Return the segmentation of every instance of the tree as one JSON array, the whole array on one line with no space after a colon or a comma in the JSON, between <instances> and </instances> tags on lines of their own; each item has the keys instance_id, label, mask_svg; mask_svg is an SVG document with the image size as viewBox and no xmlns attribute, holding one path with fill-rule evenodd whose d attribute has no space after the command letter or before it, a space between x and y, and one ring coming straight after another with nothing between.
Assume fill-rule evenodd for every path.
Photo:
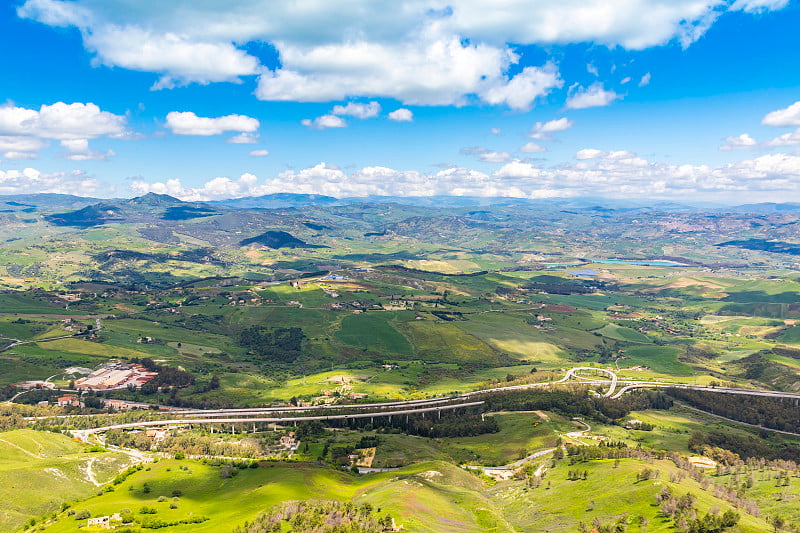
<instances>
[{"instance_id":1,"label":"tree","mask_svg":"<svg viewBox=\"0 0 800 533\"><path fill-rule=\"evenodd\" d=\"M785 528L786 522L782 516L778 515L773 516L768 519L770 524L773 528L773 532L777 533Z\"/></svg>"}]
</instances>

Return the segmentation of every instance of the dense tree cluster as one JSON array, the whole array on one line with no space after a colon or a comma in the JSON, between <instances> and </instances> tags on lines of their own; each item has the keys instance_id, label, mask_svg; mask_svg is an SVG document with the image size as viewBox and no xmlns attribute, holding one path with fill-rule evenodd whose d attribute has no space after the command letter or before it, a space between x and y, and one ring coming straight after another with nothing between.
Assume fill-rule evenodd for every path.
<instances>
[{"instance_id":1,"label":"dense tree cluster","mask_svg":"<svg viewBox=\"0 0 800 533\"><path fill-rule=\"evenodd\" d=\"M682 389L670 389L669 394L694 406L712 413L736 420L783 431L800 433L800 419L797 415L799 407L797 399L787 399L759 396L750 396L744 402L740 396L702 391Z\"/></svg>"},{"instance_id":2,"label":"dense tree cluster","mask_svg":"<svg viewBox=\"0 0 800 533\"><path fill-rule=\"evenodd\" d=\"M252 326L242 330L238 336L238 344L260 357L268 360L286 363L292 362L302 355L302 343L305 337L301 328L296 327L284 328L266 329L260 326Z\"/></svg>"},{"instance_id":3,"label":"dense tree cluster","mask_svg":"<svg viewBox=\"0 0 800 533\"><path fill-rule=\"evenodd\" d=\"M131 361L142 365L148 370L159 373L156 377L141 387L142 392L149 394L157 392L159 388L166 387L185 387L193 384L196 378L190 373L175 367L160 365L149 358L133 358Z\"/></svg>"},{"instance_id":4,"label":"dense tree cluster","mask_svg":"<svg viewBox=\"0 0 800 533\"><path fill-rule=\"evenodd\" d=\"M591 417L606 422L620 420L634 410L655 409L667 409L672 406L672 399L659 391L640 391L629 394L617 399L613 399L588 395L583 391L572 389L539 388L535 389L490 393L483 398L489 411L549 410L569 416L581 415Z\"/></svg>"},{"instance_id":5,"label":"dense tree cluster","mask_svg":"<svg viewBox=\"0 0 800 533\"><path fill-rule=\"evenodd\" d=\"M693 432L688 441L689 449L697 453L702 453L708 447L715 447L730 451L744 458L758 457L768 459L783 459L795 461L800 461L800 447L794 445L778 444L771 446L761 439L751 436L745 436L729 432L716 430L707 432Z\"/></svg>"},{"instance_id":6,"label":"dense tree cluster","mask_svg":"<svg viewBox=\"0 0 800 533\"><path fill-rule=\"evenodd\" d=\"M494 416L482 416L476 408L464 408L459 410L435 412L416 415L399 415L390 417L362 418L347 420L330 420L325 423L333 427L340 427L361 428L367 430L400 431L407 434L435 438L473 436L500 431Z\"/></svg>"}]
</instances>

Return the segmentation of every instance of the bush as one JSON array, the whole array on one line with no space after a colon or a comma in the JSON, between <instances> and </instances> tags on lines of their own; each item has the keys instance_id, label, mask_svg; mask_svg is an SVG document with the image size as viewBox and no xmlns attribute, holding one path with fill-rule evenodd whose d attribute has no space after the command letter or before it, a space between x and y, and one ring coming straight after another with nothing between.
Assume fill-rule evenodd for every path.
<instances>
[{"instance_id":1,"label":"bush","mask_svg":"<svg viewBox=\"0 0 800 533\"><path fill-rule=\"evenodd\" d=\"M90 511L84 509L80 511L75 514L75 519L78 520L82 520L87 519L91 517L91 515Z\"/></svg>"},{"instance_id":2,"label":"bush","mask_svg":"<svg viewBox=\"0 0 800 533\"><path fill-rule=\"evenodd\" d=\"M162 495L163 496L159 496L157 500L159 502L166 502L168 498L167 497Z\"/></svg>"}]
</instances>

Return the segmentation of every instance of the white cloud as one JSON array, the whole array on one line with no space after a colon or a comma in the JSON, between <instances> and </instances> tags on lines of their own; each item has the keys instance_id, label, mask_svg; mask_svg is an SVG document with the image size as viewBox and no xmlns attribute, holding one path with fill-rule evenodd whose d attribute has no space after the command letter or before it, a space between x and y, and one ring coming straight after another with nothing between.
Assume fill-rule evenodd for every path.
<instances>
[{"instance_id":1,"label":"white cloud","mask_svg":"<svg viewBox=\"0 0 800 533\"><path fill-rule=\"evenodd\" d=\"M69 151L63 155L64 158L75 161L100 160L106 160L117 155L112 149L104 152L100 151L93 151L89 149L88 139L66 139L59 142L61 145Z\"/></svg>"},{"instance_id":2,"label":"white cloud","mask_svg":"<svg viewBox=\"0 0 800 533\"><path fill-rule=\"evenodd\" d=\"M21 170L0 170L0 194L23 194L46 193L71 194L81 196L87 196L95 193L101 188L101 184L95 179L90 177L79 171L68 172L44 173L32 168L25 168Z\"/></svg>"},{"instance_id":3,"label":"white cloud","mask_svg":"<svg viewBox=\"0 0 800 533\"><path fill-rule=\"evenodd\" d=\"M536 143L532 142L528 142L519 148L519 152L530 153L535 153L546 152L547 148Z\"/></svg>"},{"instance_id":4,"label":"white cloud","mask_svg":"<svg viewBox=\"0 0 800 533\"><path fill-rule=\"evenodd\" d=\"M493 135L500 135L502 132L500 128L497 128L495 127L490 129L490 133Z\"/></svg>"},{"instance_id":5,"label":"white cloud","mask_svg":"<svg viewBox=\"0 0 800 533\"><path fill-rule=\"evenodd\" d=\"M68 140L62 140L60 143L63 147L74 153L86 152L89 148L87 139L72 139Z\"/></svg>"},{"instance_id":6,"label":"white cloud","mask_svg":"<svg viewBox=\"0 0 800 533\"><path fill-rule=\"evenodd\" d=\"M381 110L381 105L377 102L373 101L365 104L349 102L346 106L338 105L334 106L331 114L350 116L361 119L377 117Z\"/></svg>"},{"instance_id":7,"label":"white cloud","mask_svg":"<svg viewBox=\"0 0 800 533\"><path fill-rule=\"evenodd\" d=\"M600 150L594 149L581 149L576 153L575 158L579 160L583 160L594 159L605 156L606 152Z\"/></svg>"},{"instance_id":8,"label":"white cloud","mask_svg":"<svg viewBox=\"0 0 800 533\"><path fill-rule=\"evenodd\" d=\"M346 121L338 116L334 115L323 115L312 120L310 119L304 119L300 122L309 128L318 130L334 128L342 128L347 126Z\"/></svg>"},{"instance_id":9,"label":"white cloud","mask_svg":"<svg viewBox=\"0 0 800 533\"><path fill-rule=\"evenodd\" d=\"M765 142L764 145L770 147L791 146L795 146L800 145L800 129L793 132L783 134L770 140Z\"/></svg>"},{"instance_id":10,"label":"white cloud","mask_svg":"<svg viewBox=\"0 0 800 533\"><path fill-rule=\"evenodd\" d=\"M234 144L255 144L258 142L259 134L257 133L250 133L244 132L227 139L226 142Z\"/></svg>"},{"instance_id":11,"label":"white cloud","mask_svg":"<svg viewBox=\"0 0 800 533\"><path fill-rule=\"evenodd\" d=\"M258 60L235 46L231 41L209 41L177 28L186 22L177 19L185 15L179 7L172 13L147 13L147 9L143 8L134 13L124 8L116 12L113 5L98 6L82 5L78 2L65 2L54 0L30 0L17 10L21 17L31 18L55 26L74 26L81 30L85 48L95 54L93 65L117 66L136 71L163 73L162 77L153 85L153 89L169 88L194 82L203 84L225 81L239 81L240 76L257 74L259 66ZM144 28L150 25L147 20L148 15L164 15L177 18L167 22L167 26L158 31ZM141 15L145 19L132 23L128 22L131 16ZM208 26L215 22L208 12L208 18L203 25Z\"/></svg>"},{"instance_id":12,"label":"white cloud","mask_svg":"<svg viewBox=\"0 0 800 533\"><path fill-rule=\"evenodd\" d=\"M126 117L99 110L98 106L92 103L75 103L69 104L58 102L52 105L42 105L39 110L16 107L9 105L0 106L0 135L25 136L52 139L89 139L101 136L122 137L126 135Z\"/></svg>"},{"instance_id":13,"label":"white cloud","mask_svg":"<svg viewBox=\"0 0 800 533\"><path fill-rule=\"evenodd\" d=\"M580 87L569 95L566 103L566 107L572 109L581 109L593 107L600 107L609 105L615 100L622 97L612 90L605 90L601 82L596 82L587 88Z\"/></svg>"},{"instance_id":14,"label":"white cloud","mask_svg":"<svg viewBox=\"0 0 800 533\"><path fill-rule=\"evenodd\" d=\"M12 151L8 151L3 153L3 158L14 161L35 159L39 156L37 152L28 152Z\"/></svg>"},{"instance_id":15,"label":"white cloud","mask_svg":"<svg viewBox=\"0 0 800 533\"><path fill-rule=\"evenodd\" d=\"M562 87L563 83L554 64L549 63L543 67L527 67L507 82L501 81L481 92L481 98L488 103L494 105L505 104L512 109L520 111L526 111L530 109L537 98L543 97L550 93L553 89Z\"/></svg>"},{"instance_id":16,"label":"white cloud","mask_svg":"<svg viewBox=\"0 0 800 533\"><path fill-rule=\"evenodd\" d=\"M700 198L724 195L735 200L745 193L749 199L759 194L775 198L800 192L800 155L771 154L718 167L648 161L627 150L600 152L595 157L548 168L527 161L510 160L490 174L459 167L446 168L432 173L377 167L367 167L346 172L335 166L323 163L305 169L285 171L275 177L260 181L253 174L244 174L237 180L218 176L197 187L186 187L178 180L154 183L135 181L130 188L136 193L155 192L169 194L188 200L206 200L287 192L328 195L338 197L377 195L417 196L446 195L540 198L564 196L597 195L615 197L673 198L690 195ZM481 148L466 149L477 154Z\"/></svg>"},{"instance_id":17,"label":"white cloud","mask_svg":"<svg viewBox=\"0 0 800 533\"><path fill-rule=\"evenodd\" d=\"M116 156L116 153L112 150L104 151L96 151L76 152L78 153L71 152L63 155L64 158L75 161L82 161L95 160L102 161Z\"/></svg>"},{"instance_id":18,"label":"white cloud","mask_svg":"<svg viewBox=\"0 0 800 533\"><path fill-rule=\"evenodd\" d=\"M632 152L627 150L618 150L614 151L606 152L605 157L608 159L614 160L615 159L632 159L637 155Z\"/></svg>"},{"instance_id":19,"label":"white cloud","mask_svg":"<svg viewBox=\"0 0 800 533\"><path fill-rule=\"evenodd\" d=\"M265 149L257 149L259 150L254 150L249 153L250 156L255 157L265 157L269 155L269 151Z\"/></svg>"},{"instance_id":20,"label":"white cloud","mask_svg":"<svg viewBox=\"0 0 800 533\"><path fill-rule=\"evenodd\" d=\"M623 85L628 83L631 81L631 77L624 77L620 82L620 84L624 84Z\"/></svg>"},{"instance_id":21,"label":"white cloud","mask_svg":"<svg viewBox=\"0 0 800 533\"><path fill-rule=\"evenodd\" d=\"M503 163L509 160L511 156L506 152L498 152L490 151L479 155L479 159L482 161L492 163Z\"/></svg>"},{"instance_id":22,"label":"white cloud","mask_svg":"<svg viewBox=\"0 0 800 533\"><path fill-rule=\"evenodd\" d=\"M598 69L594 64L590 63L586 66L588 72L596 77L599 77L599 73Z\"/></svg>"},{"instance_id":23,"label":"white cloud","mask_svg":"<svg viewBox=\"0 0 800 533\"><path fill-rule=\"evenodd\" d=\"M465 44L456 36L429 37L403 42L378 43L361 41L357 42L332 43L318 46L285 45L280 48L283 67L260 76L256 96L263 100L321 102L356 96L387 97L395 98L406 104L431 105L465 105L468 101L467 96L489 91L498 104L506 103L502 90L509 82L503 73L519 58L506 47L496 47L483 44ZM519 85L529 84L530 72L518 80Z\"/></svg>"},{"instance_id":24,"label":"white cloud","mask_svg":"<svg viewBox=\"0 0 800 533\"><path fill-rule=\"evenodd\" d=\"M795 127L800 126L800 101L797 101L786 108L773 111L764 116L761 123L764 125L779 127Z\"/></svg>"},{"instance_id":25,"label":"white cloud","mask_svg":"<svg viewBox=\"0 0 800 533\"><path fill-rule=\"evenodd\" d=\"M572 121L565 117L545 122L536 122L528 135L531 138L541 140L546 140L551 138L553 133L568 130L575 124Z\"/></svg>"},{"instance_id":26,"label":"white cloud","mask_svg":"<svg viewBox=\"0 0 800 533\"><path fill-rule=\"evenodd\" d=\"M461 153L467 155L476 155L482 162L497 163L502 163L508 161L512 156L506 152L498 152L489 150L488 148L475 146L476 147L465 147L460 150Z\"/></svg>"},{"instance_id":27,"label":"white cloud","mask_svg":"<svg viewBox=\"0 0 800 533\"><path fill-rule=\"evenodd\" d=\"M388 118L391 120L401 122L413 122L413 113L408 109L404 108L400 108L393 111L388 114Z\"/></svg>"},{"instance_id":28,"label":"white cloud","mask_svg":"<svg viewBox=\"0 0 800 533\"><path fill-rule=\"evenodd\" d=\"M47 146L47 142L35 137L0 135L0 152L3 158L9 160L14 160L35 159L39 151Z\"/></svg>"},{"instance_id":29,"label":"white cloud","mask_svg":"<svg viewBox=\"0 0 800 533\"><path fill-rule=\"evenodd\" d=\"M727 151L753 148L758 145L758 142L747 133L743 133L738 136L730 136L725 138L726 144L719 147L720 150Z\"/></svg>"},{"instance_id":30,"label":"white cloud","mask_svg":"<svg viewBox=\"0 0 800 533\"><path fill-rule=\"evenodd\" d=\"M638 84L639 87L643 87L649 85L649 84L651 80L651 74L652 73L648 72L647 73L643 75Z\"/></svg>"},{"instance_id":31,"label":"white cloud","mask_svg":"<svg viewBox=\"0 0 800 533\"><path fill-rule=\"evenodd\" d=\"M476 99L525 110L542 92L544 85L530 73L511 78L509 74L519 58L509 43L524 51L526 45L588 43L639 50L676 41L686 47L701 36L727 8L720 0L628 0L620 3L601 0L565 0L558 2L508 0L501 9L488 10L484 1L464 0L451 5L439 0L407 0L397 1L349 0L345 2L251 0L231 4L222 12L216 3L191 0L137 3L133 9L129 0L27 0L17 11L19 15L53 26L79 28L86 49L94 55L94 63L160 74L153 88L165 88L180 84L238 81L244 76L260 74L257 96L265 100L328 101L364 96L396 98L405 104L462 105ZM270 72L245 50L248 43L268 43L277 51L279 66ZM730 9L753 12L784 7L789 0L736 0Z\"/></svg>"},{"instance_id":32,"label":"white cloud","mask_svg":"<svg viewBox=\"0 0 800 533\"><path fill-rule=\"evenodd\" d=\"M756 13L773 10L779 10L788 5L789 0L736 0L730 8L732 10L740 10L751 13Z\"/></svg>"},{"instance_id":33,"label":"white cloud","mask_svg":"<svg viewBox=\"0 0 800 533\"><path fill-rule=\"evenodd\" d=\"M173 134L180 135L207 136L217 135L230 131L253 133L261 126L257 119L242 115L233 114L216 118L200 117L193 112L183 112L171 111L166 118L166 127L171 130Z\"/></svg>"},{"instance_id":34,"label":"white cloud","mask_svg":"<svg viewBox=\"0 0 800 533\"><path fill-rule=\"evenodd\" d=\"M19 107L9 104L0 106L0 151L4 151L5 159L28 159L35 158L40 150L48 145L43 139L60 140L62 145L71 151L66 157L73 159L105 159L114 155L113 151L101 152L91 152L88 147L88 141L97 137L126 138L132 135L127 129L125 117L100 110L98 106L92 103L75 103L69 104L58 102L52 105L42 105L38 110Z\"/></svg>"}]
</instances>

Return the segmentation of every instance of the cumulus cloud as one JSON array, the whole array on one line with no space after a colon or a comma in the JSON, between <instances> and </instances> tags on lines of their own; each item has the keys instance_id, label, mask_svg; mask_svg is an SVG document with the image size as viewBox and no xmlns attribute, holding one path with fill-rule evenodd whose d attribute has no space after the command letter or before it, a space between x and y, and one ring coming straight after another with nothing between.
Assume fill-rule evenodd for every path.
<instances>
[{"instance_id":1,"label":"cumulus cloud","mask_svg":"<svg viewBox=\"0 0 800 533\"><path fill-rule=\"evenodd\" d=\"M116 155L113 150L103 151L91 151L87 139L66 139L59 142L61 145L69 151L63 155L64 158L75 161L102 160L106 160Z\"/></svg>"},{"instance_id":2,"label":"cumulus cloud","mask_svg":"<svg viewBox=\"0 0 800 533\"><path fill-rule=\"evenodd\" d=\"M252 174L244 174L238 179L216 177L199 186L187 187L178 179L154 183L137 180L130 186L134 193L158 192L172 195L187 200L207 200L285 192L328 195L338 197L377 195L422 196L439 195L543 198L563 196L600 195L614 197L675 197L681 195L713 195L770 194L778 198L788 193L800 193L800 155L770 154L717 167L650 161L626 150L605 152L597 150L585 154L594 156L554 167L548 167L517 159L509 160L491 174L460 167L449 167L430 173L373 166L347 172L333 165L321 163L309 168L282 172L276 177L260 180ZM466 149L470 153L482 152L480 146Z\"/></svg>"},{"instance_id":3,"label":"cumulus cloud","mask_svg":"<svg viewBox=\"0 0 800 533\"><path fill-rule=\"evenodd\" d=\"M246 76L259 75L257 96L265 100L328 101L364 96L396 98L405 104L460 105L476 100L527 110L536 98L546 95L555 80L541 67L511 77L512 66L521 63L517 51L528 45L587 43L638 50L675 41L687 46L700 37L727 8L715 0L630 0L622 3L599 0L566 0L559 2L506 1L503 8L487 12L485 2L466 0L450 5L437 0L404 0L396 2L352 0L343 4L331 2L252 0L230 4L222 14L213 2L182 1L139 3L132 9L128 0L27 0L17 11L18 15L53 26L78 28L85 47L94 57L94 63L159 74L155 89L191 83L235 82ZM276 50L279 65L268 71L247 49L247 43L266 42ZM788 0L736 0L730 9L753 12L784 7Z\"/></svg>"},{"instance_id":4,"label":"cumulus cloud","mask_svg":"<svg viewBox=\"0 0 800 533\"><path fill-rule=\"evenodd\" d=\"M424 39L420 37L407 42L352 42L334 43L318 46L284 45L280 51L283 67L260 75L256 96L263 100L320 102L345 99L352 96L393 97L407 104L432 105L463 105L468 103L467 96L484 91L498 104L507 103L510 96L502 90L510 82L503 74L518 57L505 47L465 43L456 36ZM518 83L524 87L531 74L526 74Z\"/></svg>"},{"instance_id":5,"label":"cumulus cloud","mask_svg":"<svg viewBox=\"0 0 800 533\"><path fill-rule=\"evenodd\" d=\"M528 142L519 148L519 152L530 153L535 153L546 152L547 148L536 143L532 142Z\"/></svg>"},{"instance_id":6,"label":"cumulus cloud","mask_svg":"<svg viewBox=\"0 0 800 533\"><path fill-rule=\"evenodd\" d=\"M388 119L399 122L413 122L413 113L408 109L404 108L400 108L393 111L388 114Z\"/></svg>"},{"instance_id":7,"label":"cumulus cloud","mask_svg":"<svg viewBox=\"0 0 800 533\"><path fill-rule=\"evenodd\" d=\"M35 159L39 151L47 146L47 142L35 137L17 136L0 135L0 153L4 159L11 160Z\"/></svg>"},{"instance_id":8,"label":"cumulus cloud","mask_svg":"<svg viewBox=\"0 0 800 533\"><path fill-rule=\"evenodd\" d=\"M730 136L725 138L726 144L720 146L719 149L723 151L739 150L752 148L757 146L758 142L746 133L744 133L737 136Z\"/></svg>"},{"instance_id":9,"label":"cumulus cloud","mask_svg":"<svg viewBox=\"0 0 800 533\"><path fill-rule=\"evenodd\" d=\"M539 140L546 140L552 138L552 134L558 132L570 129L574 124L572 121L565 117L545 122L536 122L532 128L528 135L531 138Z\"/></svg>"},{"instance_id":10,"label":"cumulus cloud","mask_svg":"<svg viewBox=\"0 0 800 533\"><path fill-rule=\"evenodd\" d=\"M350 102L346 106L338 105L334 106L331 114L338 115L351 116L356 118L363 119L377 117L381 110L380 103L372 101L367 104Z\"/></svg>"},{"instance_id":11,"label":"cumulus cloud","mask_svg":"<svg viewBox=\"0 0 800 533\"><path fill-rule=\"evenodd\" d=\"M207 40L178 28L187 22L179 20L182 15L180 6L175 5L176 10L165 15L175 17L159 30L147 29L147 20L128 22L133 13L122 6L106 5L99 9L76 2L64 2L56 0L30 0L18 9L18 15L55 26L76 26L81 32L85 48L95 54L93 65L117 66L132 70L163 74L152 88L157 89L169 88L194 82L203 84L225 81L239 81L240 76L257 74L259 66L258 60L235 46L232 42L223 40ZM147 18L157 13L147 13L147 9L140 9L137 14ZM214 24L214 20L209 12L204 26ZM119 11L113 7L123 7Z\"/></svg>"},{"instance_id":12,"label":"cumulus cloud","mask_svg":"<svg viewBox=\"0 0 800 533\"><path fill-rule=\"evenodd\" d=\"M495 163L503 163L509 160L511 156L506 152L501 152L489 151L479 155L479 159L484 162Z\"/></svg>"},{"instance_id":13,"label":"cumulus cloud","mask_svg":"<svg viewBox=\"0 0 800 533\"><path fill-rule=\"evenodd\" d=\"M255 157L265 157L269 155L269 151L265 149L257 149L259 150L254 150L249 153L250 156Z\"/></svg>"},{"instance_id":14,"label":"cumulus cloud","mask_svg":"<svg viewBox=\"0 0 800 533\"><path fill-rule=\"evenodd\" d=\"M52 105L42 105L38 110L6 105L0 106L0 135L24 136L51 139L89 139L102 136L123 137L126 133L126 117L103 111L94 103L71 103L58 102Z\"/></svg>"},{"instance_id":15,"label":"cumulus cloud","mask_svg":"<svg viewBox=\"0 0 800 533\"><path fill-rule=\"evenodd\" d=\"M488 103L493 105L506 104L509 108L519 111L527 111L532 107L535 100L548 94L554 89L562 87L563 83L554 64L549 63L543 67L527 67L507 82L500 82L484 90L481 94L481 98Z\"/></svg>"},{"instance_id":16,"label":"cumulus cloud","mask_svg":"<svg viewBox=\"0 0 800 533\"><path fill-rule=\"evenodd\" d=\"M572 109L582 109L586 108L607 106L617 99L622 97L612 90L605 90L602 83L596 82L587 88L579 87L573 92L572 91L566 102L566 107Z\"/></svg>"},{"instance_id":17,"label":"cumulus cloud","mask_svg":"<svg viewBox=\"0 0 800 533\"><path fill-rule=\"evenodd\" d=\"M770 147L793 146L800 145L800 129L793 132L783 134L770 140L765 142L764 145Z\"/></svg>"},{"instance_id":18,"label":"cumulus cloud","mask_svg":"<svg viewBox=\"0 0 800 533\"><path fill-rule=\"evenodd\" d=\"M233 114L216 118L200 117L193 112L183 112L171 111L166 118L166 126L175 135L209 136L218 135L230 131L251 133L256 131L261 126L257 119L243 115Z\"/></svg>"},{"instance_id":19,"label":"cumulus cloud","mask_svg":"<svg viewBox=\"0 0 800 533\"><path fill-rule=\"evenodd\" d=\"M42 105L38 110L14 106L10 104L0 106L0 151L4 152L5 159L34 159L39 151L48 145L44 139L59 140L69 151L66 157L77 160L96 159L105 159L114 155L113 151L101 152L90 152L87 141L98 137L125 138L132 136L126 127L126 117L101 110L98 106L92 103L71 103L58 102L52 105Z\"/></svg>"},{"instance_id":20,"label":"cumulus cloud","mask_svg":"<svg viewBox=\"0 0 800 533\"><path fill-rule=\"evenodd\" d=\"M79 171L67 172L43 173L36 169L30 168L25 168L21 170L0 170L0 194L22 194L47 193L70 194L81 196L87 196L96 193L101 187L100 182Z\"/></svg>"},{"instance_id":21,"label":"cumulus cloud","mask_svg":"<svg viewBox=\"0 0 800 533\"><path fill-rule=\"evenodd\" d=\"M786 108L773 111L764 116L761 123L764 125L779 127L796 127L800 126L800 101L797 101Z\"/></svg>"},{"instance_id":22,"label":"cumulus cloud","mask_svg":"<svg viewBox=\"0 0 800 533\"><path fill-rule=\"evenodd\" d=\"M374 101L366 104L350 102L345 105L338 105L334 106L330 113L313 119L305 119L300 122L309 128L318 130L334 128L342 128L347 127L347 122L340 116L348 116L360 119L366 119L376 117L381 112L381 107L379 103ZM392 115L397 112L393 112L388 115L390 119L396 120ZM408 112L410 117L410 110Z\"/></svg>"},{"instance_id":23,"label":"cumulus cloud","mask_svg":"<svg viewBox=\"0 0 800 533\"><path fill-rule=\"evenodd\" d=\"M649 85L649 84L651 80L651 74L652 73L648 72L642 76L638 84L639 87L643 87Z\"/></svg>"},{"instance_id":24,"label":"cumulus cloud","mask_svg":"<svg viewBox=\"0 0 800 533\"><path fill-rule=\"evenodd\" d=\"M312 129L323 130L321 129L340 128L347 127L347 122L339 116L329 114L318 117L314 119L302 119L301 124Z\"/></svg>"},{"instance_id":25,"label":"cumulus cloud","mask_svg":"<svg viewBox=\"0 0 800 533\"><path fill-rule=\"evenodd\" d=\"M605 152L595 149L581 149L576 153L575 158L581 160L594 159L605 155Z\"/></svg>"}]
</instances>

